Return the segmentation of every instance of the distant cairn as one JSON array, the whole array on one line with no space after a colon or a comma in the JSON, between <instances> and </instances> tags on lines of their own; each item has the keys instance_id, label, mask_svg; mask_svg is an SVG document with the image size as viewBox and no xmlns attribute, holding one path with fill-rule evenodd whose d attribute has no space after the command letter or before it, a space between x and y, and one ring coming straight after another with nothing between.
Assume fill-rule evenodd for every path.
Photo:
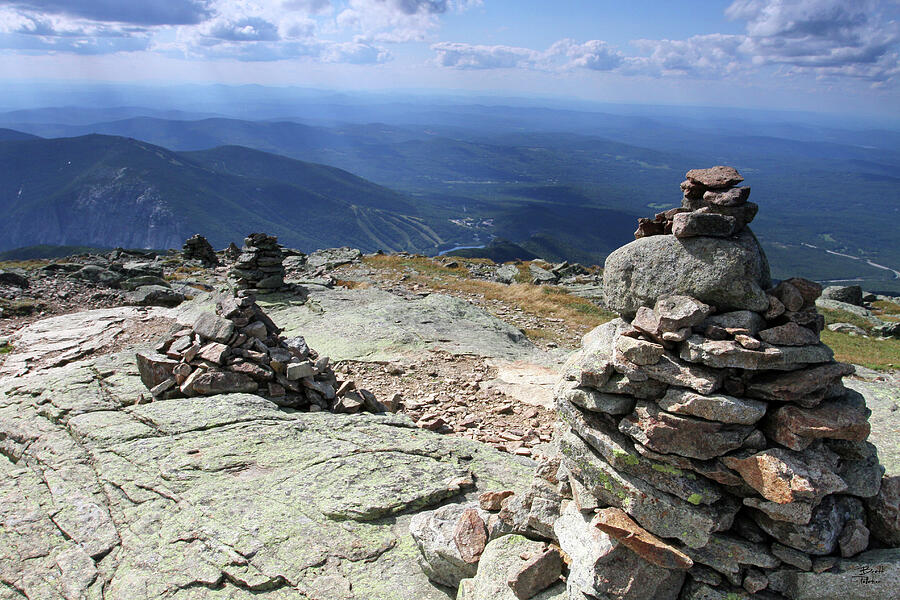
<instances>
[{"instance_id":1,"label":"distant cairn","mask_svg":"<svg viewBox=\"0 0 900 600\"><path fill-rule=\"evenodd\" d=\"M256 294L264 294L276 291L284 287L285 269L283 263L283 253L276 237L261 233L251 233L245 240L241 252L229 272L228 277L237 292L243 291Z\"/></svg>"},{"instance_id":2,"label":"distant cairn","mask_svg":"<svg viewBox=\"0 0 900 600\"><path fill-rule=\"evenodd\" d=\"M205 267L213 267L219 265L219 261L212 246L206 238L200 234L196 234L185 241L183 245L183 256L184 260L199 260Z\"/></svg>"}]
</instances>

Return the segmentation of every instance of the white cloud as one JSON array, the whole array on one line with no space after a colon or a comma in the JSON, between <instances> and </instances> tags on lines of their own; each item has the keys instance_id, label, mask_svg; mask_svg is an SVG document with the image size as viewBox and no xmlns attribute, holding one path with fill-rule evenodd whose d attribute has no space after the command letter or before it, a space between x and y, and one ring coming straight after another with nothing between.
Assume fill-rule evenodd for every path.
<instances>
[{"instance_id":1,"label":"white cloud","mask_svg":"<svg viewBox=\"0 0 900 600\"><path fill-rule=\"evenodd\" d=\"M806 72L821 76L835 76L840 75L878 80L886 80L896 75L896 54L900 40L897 3L884 0L736 0L725 10L730 19L746 21L746 37L739 50L757 64L777 64L786 66L785 72L793 73Z\"/></svg>"},{"instance_id":2,"label":"white cloud","mask_svg":"<svg viewBox=\"0 0 900 600\"><path fill-rule=\"evenodd\" d=\"M542 57L541 53L524 48L497 45L493 46L477 45L449 42L443 42L430 46L436 53L436 63L441 66L459 69L487 69L510 68L535 68Z\"/></svg>"}]
</instances>

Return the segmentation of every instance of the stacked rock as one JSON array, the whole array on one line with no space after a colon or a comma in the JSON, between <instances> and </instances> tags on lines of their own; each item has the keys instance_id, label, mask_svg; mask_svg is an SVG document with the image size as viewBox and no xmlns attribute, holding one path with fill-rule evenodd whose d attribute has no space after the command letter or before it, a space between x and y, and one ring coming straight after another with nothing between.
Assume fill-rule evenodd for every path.
<instances>
[{"instance_id":1,"label":"stacked rock","mask_svg":"<svg viewBox=\"0 0 900 600\"><path fill-rule=\"evenodd\" d=\"M731 168L689 171L685 200L710 203L688 212L673 213L671 231L707 231L698 240L727 230L708 223L729 224L732 237L702 242L706 256L666 251L683 244L639 239L614 252L607 261L603 279L609 307L617 307L622 317L597 328L584 337L583 348L568 361L555 398L563 426L559 440L561 481L567 481L573 501L554 523L555 538L571 559L568 599L605 598L813 598L809 591L822 578L863 565L887 564L891 576L864 589L867 599L892 597L891 582L900 572L900 551L871 550L866 503L878 504L883 472L874 446L868 442L870 413L862 396L842 385L842 377L853 374L853 366L834 361L832 351L818 340L824 323L814 308L822 287L805 279L791 279L771 288L765 258L742 219L713 207L747 206L721 203L723 194L746 203L746 194L731 186L742 178ZM693 221L693 214L714 215ZM709 283L717 277L722 291Z\"/></svg>"},{"instance_id":2,"label":"stacked rock","mask_svg":"<svg viewBox=\"0 0 900 600\"><path fill-rule=\"evenodd\" d=\"M653 220L642 218L635 234L636 238L658 235L671 234L679 238L701 236L728 237L739 232L752 221L758 210L758 205L747 201L750 193L750 186L734 187L744 179L733 167L717 166L712 168L687 171L687 179L680 185L683 192L682 206L655 215Z\"/></svg>"},{"instance_id":3,"label":"stacked rock","mask_svg":"<svg viewBox=\"0 0 900 600\"><path fill-rule=\"evenodd\" d=\"M210 312L202 313L190 327L179 327L163 340L153 352L138 352L136 358L142 381L150 390L152 397L166 399L228 393L253 393L267 397L280 406L314 411L329 410L336 412L353 413L361 411L384 412L389 409L367 390L357 389L353 381L338 381L327 356L320 356L307 345L303 337L283 338L280 330L255 302L252 295L238 298L228 298L218 301L216 315Z\"/></svg>"},{"instance_id":4,"label":"stacked rock","mask_svg":"<svg viewBox=\"0 0 900 600\"><path fill-rule=\"evenodd\" d=\"M275 236L269 236L263 233L252 233L245 240L239 256L229 272L229 279L237 290L248 290L252 293L270 293L284 287L285 270L283 264L283 254Z\"/></svg>"},{"instance_id":5,"label":"stacked rock","mask_svg":"<svg viewBox=\"0 0 900 600\"><path fill-rule=\"evenodd\" d=\"M203 265L207 267L211 267L218 266L219 262L214 250L206 238L198 234L196 234L185 241L183 247L183 259L188 260L194 259L200 260Z\"/></svg>"}]
</instances>

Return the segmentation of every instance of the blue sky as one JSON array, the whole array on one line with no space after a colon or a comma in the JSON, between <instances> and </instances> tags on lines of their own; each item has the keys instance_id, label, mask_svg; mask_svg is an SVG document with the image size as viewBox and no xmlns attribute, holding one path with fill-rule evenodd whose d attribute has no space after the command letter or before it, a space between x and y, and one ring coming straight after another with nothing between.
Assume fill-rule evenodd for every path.
<instances>
[{"instance_id":1,"label":"blue sky","mask_svg":"<svg viewBox=\"0 0 900 600\"><path fill-rule=\"evenodd\" d=\"M85 81L239 83L310 86L347 90L446 90L523 95L552 95L607 102L711 105L895 115L900 104L900 0L627 0L223 0L0 0L0 80L60 79Z\"/></svg>"}]
</instances>

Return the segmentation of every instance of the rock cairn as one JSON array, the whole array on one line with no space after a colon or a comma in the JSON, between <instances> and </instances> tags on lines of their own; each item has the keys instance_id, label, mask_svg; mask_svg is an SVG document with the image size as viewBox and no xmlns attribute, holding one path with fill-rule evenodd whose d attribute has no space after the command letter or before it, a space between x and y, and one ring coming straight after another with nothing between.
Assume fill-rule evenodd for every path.
<instances>
[{"instance_id":1,"label":"rock cairn","mask_svg":"<svg viewBox=\"0 0 900 600\"><path fill-rule=\"evenodd\" d=\"M750 186L734 187L744 179L733 167L717 166L712 168L687 171L687 179L680 185L683 192L682 206L655 215L654 219L641 218L634 237L639 238L650 236L671 234L678 238L702 236L727 237L740 232L752 221L758 211L758 205L748 201Z\"/></svg>"},{"instance_id":2,"label":"rock cairn","mask_svg":"<svg viewBox=\"0 0 900 600\"><path fill-rule=\"evenodd\" d=\"M263 233L252 233L245 240L240 254L229 272L229 278L236 290L248 290L253 293L268 293L279 290L285 285L284 281L285 271L283 264L283 254L275 236L270 236Z\"/></svg>"},{"instance_id":3,"label":"rock cairn","mask_svg":"<svg viewBox=\"0 0 900 600\"><path fill-rule=\"evenodd\" d=\"M733 247L734 237L753 235L745 227L757 210L746 201L750 189L732 187L743 179L732 167L688 171L683 206L641 222L635 241L610 255L604 277L608 305L622 307L622 317L589 332L580 351L569 360L555 398L561 420L559 480L567 482L572 500L554 523L555 538L572 560L567 586L568 599L605 598L822 598L811 593L834 573L885 563L895 579L900 563L900 551L870 550L872 527L866 508L892 503L880 496L883 471L874 446L868 442L870 413L861 395L842 386L842 378L855 372L851 365L833 361L833 352L818 339L824 323L814 306L822 287L799 277L771 287L764 257L753 239L742 248L743 264L754 263L756 268L736 272L746 280L720 283L743 291L724 296L706 285L703 272L683 279L679 269L716 269L677 254L645 254L649 235L711 238L708 257ZM664 270L670 283L655 295L647 291L647 281L607 281L624 276L657 282L655 270ZM894 592L882 582L864 588L865 598L888 598ZM657 261L635 268L649 258Z\"/></svg>"},{"instance_id":4,"label":"rock cairn","mask_svg":"<svg viewBox=\"0 0 900 600\"><path fill-rule=\"evenodd\" d=\"M183 259L188 260L194 259L200 260L203 265L207 267L219 266L219 261L213 248L206 238L199 234L196 234L185 241L183 247Z\"/></svg>"},{"instance_id":5,"label":"rock cairn","mask_svg":"<svg viewBox=\"0 0 900 600\"><path fill-rule=\"evenodd\" d=\"M388 406L380 402L368 390L356 388L353 381L338 381L327 356L321 356L307 345L303 337L283 338L280 330L255 302L252 296L224 299L218 302L216 313L202 313L190 327L178 327L155 348L155 352L146 351L137 353L136 358L142 381L155 400L229 393L251 393L261 395L284 407L314 411L326 410L345 413L389 411Z\"/></svg>"}]
</instances>

